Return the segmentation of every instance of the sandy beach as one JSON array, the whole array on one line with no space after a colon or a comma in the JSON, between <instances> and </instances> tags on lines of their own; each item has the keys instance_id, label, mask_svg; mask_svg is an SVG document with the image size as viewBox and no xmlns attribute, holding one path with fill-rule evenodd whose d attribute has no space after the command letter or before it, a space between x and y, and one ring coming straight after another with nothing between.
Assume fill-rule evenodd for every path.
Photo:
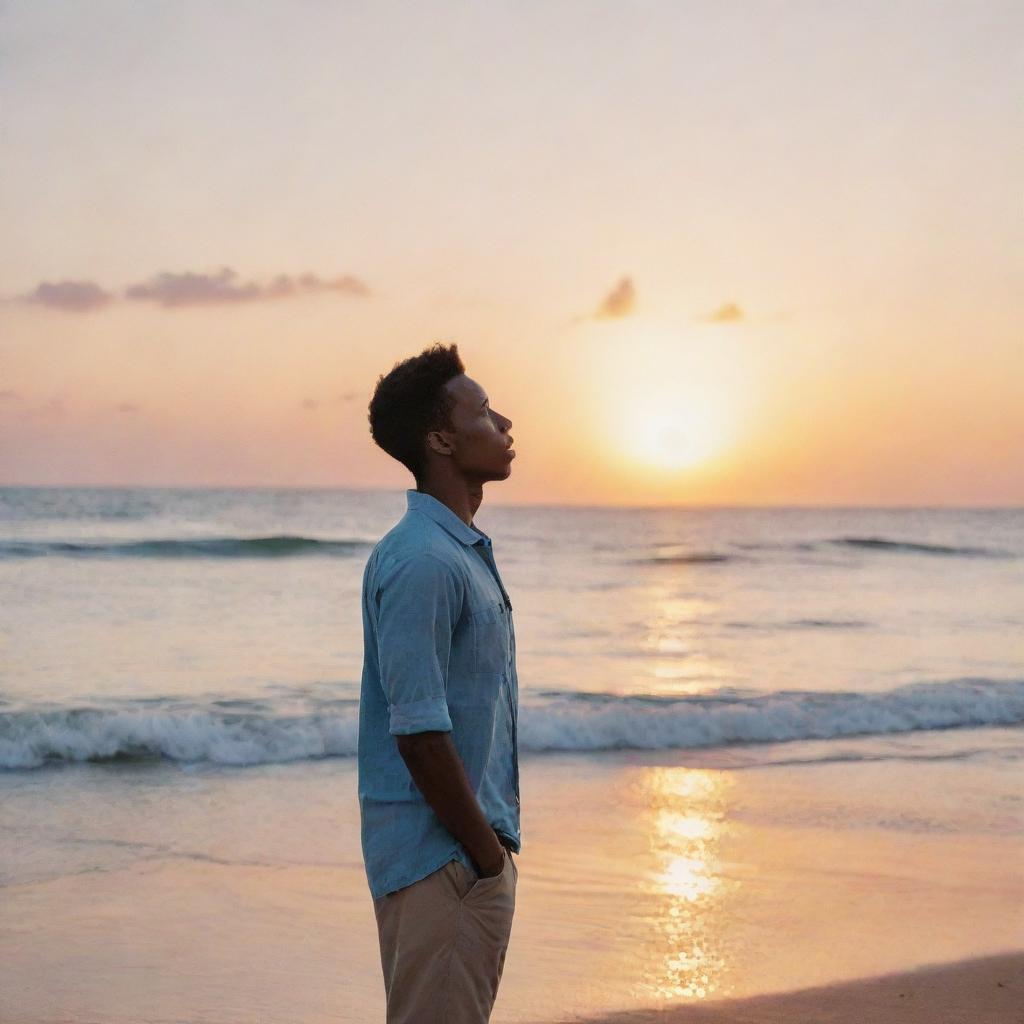
<instances>
[{"instance_id":1,"label":"sandy beach","mask_svg":"<svg viewBox=\"0 0 1024 1024\"><path fill-rule=\"evenodd\" d=\"M995 802L1013 780L984 766L932 759L899 777L935 828L911 833L859 824L809 826L824 801L844 817L893 770L890 763L833 764L813 775L800 766L732 771L671 765L672 757L623 753L599 759L555 755L525 762L522 782L530 803L530 847L521 855L517 916L492 1024L538 1024L559 1021L842 1022L1020 1024L1022 956L1021 919L1020 844L1014 836L948 833L942 807L956 785L952 807L963 822L968 792ZM383 1019L383 989L372 912L357 844L352 764L345 759L235 771L152 765L147 771L83 766L61 772L59 789L41 772L8 777L0 858L12 873L0 901L0 1018L6 1024L55 1024L59 1022L249 1024L279 1020L305 1024L360 1024Z\"/></svg>"},{"instance_id":2,"label":"sandy beach","mask_svg":"<svg viewBox=\"0 0 1024 1024\"><path fill-rule=\"evenodd\" d=\"M1015 953L924 967L911 971L775 995L716 1001L707 1005L680 1007L669 1010L627 1012L589 1018L590 1024L785 1024L961 1024L1020 1024L1024 1019L1024 953ZM562 1018L556 1024L582 1021L582 1017Z\"/></svg>"}]
</instances>

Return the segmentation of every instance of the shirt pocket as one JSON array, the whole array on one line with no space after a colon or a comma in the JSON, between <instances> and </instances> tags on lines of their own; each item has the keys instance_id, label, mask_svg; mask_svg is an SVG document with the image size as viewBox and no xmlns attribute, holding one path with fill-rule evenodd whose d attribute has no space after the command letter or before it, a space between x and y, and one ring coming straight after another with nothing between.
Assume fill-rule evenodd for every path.
<instances>
[{"instance_id":1,"label":"shirt pocket","mask_svg":"<svg viewBox=\"0 0 1024 1024\"><path fill-rule=\"evenodd\" d=\"M503 680L507 664L509 637L507 616L503 600L490 600L470 613L473 638L473 672L478 680L485 680L496 684Z\"/></svg>"}]
</instances>

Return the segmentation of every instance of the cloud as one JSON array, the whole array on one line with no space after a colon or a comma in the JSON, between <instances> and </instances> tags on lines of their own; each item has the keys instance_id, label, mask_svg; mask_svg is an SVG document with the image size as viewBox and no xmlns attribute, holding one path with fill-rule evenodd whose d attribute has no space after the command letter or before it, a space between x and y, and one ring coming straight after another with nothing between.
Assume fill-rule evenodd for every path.
<instances>
[{"instance_id":1,"label":"cloud","mask_svg":"<svg viewBox=\"0 0 1024 1024\"><path fill-rule=\"evenodd\" d=\"M140 411L140 407L134 403L126 402L121 402L116 407L116 411L124 413L135 413Z\"/></svg>"},{"instance_id":2,"label":"cloud","mask_svg":"<svg viewBox=\"0 0 1024 1024\"><path fill-rule=\"evenodd\" d=\"M339 402L345 402L354 400L359 397L359 392L355 391L342 393L336 396L336 400Z\"/></svg>"},{"instance_id":3,"label":"cloud","mask_svg":"<svg viewBox=\"0 0 1024 1024\"><path fill-rule=\"evenodd\" d=\"M10 390L0 390L0 401L16 400L20 397L17 392Z\"/></svg>"},{"instance_id":4,"label":"cloud","mask_svg":"<svg viewBox=\"0 0 1024 1024\"><path fill-rule=\"evenodd\" d=\"M715 310L697 319L701 321L719 323L733 322L745 319L745 315L740 307L735 302L728 302L723 304Z\"/></svg>"},{"instance_id":5,"label":"cloud","mask_svg":"<svg viewBox=\"0 0 1024 1024\"><path fill-rule=\"evenodd\" d=\"M314 410L318 408L319 404L318 400L311 398L305 398L302 403L302 407L307 410Z\"/></svg>"},{"instance_id":6,"label":"cloud","mask_svg":"<svg viewBox=\"0 0 1024 1024\"><path fill-rule=\"evenodd\" d=\"M240 281L236 272L228 267L224 267L215 274L162 272L143 282L131 285L125 289L124 296L129 299L155 302L166 308L194 305L215 305L268 300L296 296L303 293L330 292L361 296L369 295L370 289L361 281L350 274L327 280L309 272L298 276L278 275L266 284Z\"/></svg>"},{"instance_id":7,"label":"cloud","mask_svg":"<svg viewBox=\"0 0 1024 1024\"><path fill-rule=\"evenodd\" d=\"M87 312L103 307L113 300L113 295L92 281L74 281L67 280L51 283L42 281L33 291L18 297L23 301L38 304L53 309L69 312Z\"/></svg>"},{"instance_id":8,"label":"cloud","mask_svg":"<svg viewBox=\"0 0 1024 1024\"><path fill-rule=\"evenodd\" d=\"M156 303L166 308L183 306L229 304L285 298L311 293L326 292L367 297L371 292L367 285L352 274L326 279L310 272L297 275L279 274L266 283L238 280L238 274L229 267L223 267L215 274L161 272L142 282L129 285L123 292L125 298ZM62 311L80 313L96 310L113 302L117 296L91 281L67 281L42 282L31 292L16 296L16 300L33 303Z\"/></svg>"},{"instance_id":9,"label":"cloud","mask_svg":"<svg viewBox=\"0 0 1024 1024\"><path fill-rule=\"evenodd\" d=\"M595 318L608 319L624 317L632 313L636 303L636 294L631 278L627 276L622 278L611 291L607 294L594 314Z\"/></svg>"}]
</instances>

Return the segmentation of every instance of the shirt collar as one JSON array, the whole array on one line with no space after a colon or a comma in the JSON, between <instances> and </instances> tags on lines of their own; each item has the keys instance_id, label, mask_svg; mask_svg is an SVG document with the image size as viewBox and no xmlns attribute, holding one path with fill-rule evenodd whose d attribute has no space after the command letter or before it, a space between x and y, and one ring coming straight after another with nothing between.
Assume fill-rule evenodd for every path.
<instances>
[{"instance_id":1,"label":"shirt collar","mask_svg":"<svg viewBox=\"0 0 1024 1024\"><path fill-rule=\"evenodd\" d=\"M463 543L471 546L483 542L486 547L491 544L490 537L478 528L467 524L449 507L431 495L414 489L406 489L407 509L421 512L432 519Z\"/></svg>"}]
</instances>

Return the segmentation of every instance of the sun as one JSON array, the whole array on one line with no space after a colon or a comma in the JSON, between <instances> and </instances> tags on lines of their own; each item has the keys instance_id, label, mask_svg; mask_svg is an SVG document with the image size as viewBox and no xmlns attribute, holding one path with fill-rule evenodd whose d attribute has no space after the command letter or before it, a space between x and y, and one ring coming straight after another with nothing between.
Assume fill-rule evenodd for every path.
<instances>
[{"instance_id":1,"label":"sun","mask_svg":"<svg viewBox=\"0 0 1024 1024\"><path fill-rule=\"evenodd\" d=\"M684 469L704 463L722 450L726 443L724 426L719 415L704 402L687 402L674 409L637 411L632 417L632 423L625 433L634 439L633 460L664 469Z\"/></svg>"},{"instance_id":2,"label":"sun","mask_svg":"<svg viewBox=\"0 0 1024 1024\"><path fill-rule=\"evenodd\" d=\"M644 478L686 473L692 477L715 472L721 459L728 459L744 436L749 409L751 376L745 352L735 340L730 346L716 337L712 346L700 331L655 324L627 324L616 333L600 337L600 346L588 349L582 393L591 393L602 453L628 475L639 470Z\"/></svg>"}]
</instances>

